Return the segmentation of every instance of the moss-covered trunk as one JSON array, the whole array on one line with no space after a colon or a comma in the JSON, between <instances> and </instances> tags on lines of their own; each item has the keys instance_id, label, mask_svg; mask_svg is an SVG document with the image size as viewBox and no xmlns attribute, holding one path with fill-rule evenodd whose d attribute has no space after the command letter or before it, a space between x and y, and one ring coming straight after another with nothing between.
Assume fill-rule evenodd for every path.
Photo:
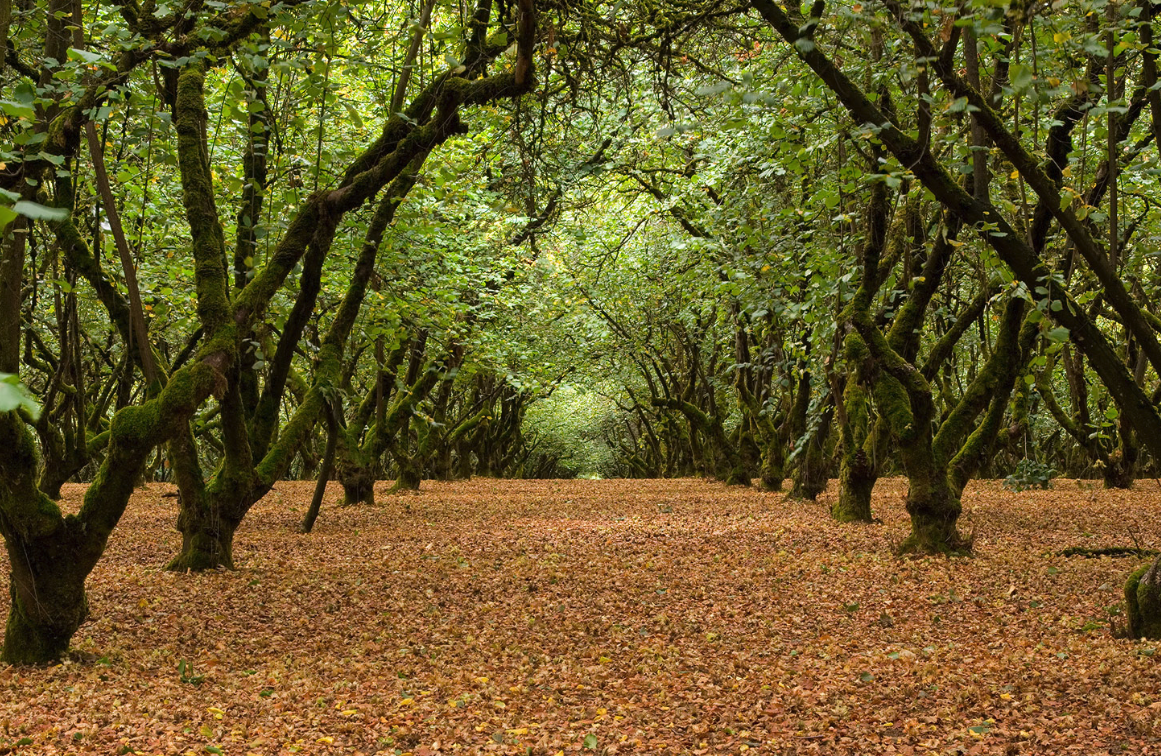
<instances>
[{"instance_id":1,"label":"moss-covered trunk","mask_svg":"<svg viewBox=\"0 0 1161 756\"><path fill-rule=\"evenodd\" d=\"M1124 490L1131 489L1134 481L1133 469L1123 463L1118 451L1111 456L1103 471L1103 484L1105 489L1119 489Z\"/></svg>"},{"instance_id":2,"label":"moss-covered trunk","mask_svg":"<svg viewBox=\"0 0 1161 756\"><path fill-rule=\"evenodd\" d=\"M706 473L730 485L749 486L751 482L749 468L737 444L725 433L720 416L707 414L691 402L679 399L653 398L652 406L679 411L689 423L689 437L693 445L695 457L700 456ZM697 442L702 435L708 442L708 450Z\"/></svg>"},{"instance_id":3,"label":"moss-covered trunk","mask_svg":"<svg viewBox=\"0 0 1161 756\"><path fill-rule=\"evenodd\" d=\"M911 532L899 547L899 553L941 554L962 554L970 551L972 545L959 534L957 524L962 508L959 497L948 480L947 470L932 470L932 476L918 474L913 470L908 471L909 489L905 506L911 520Z\"/></svg>"},{"instance_id":4,"label":"moss-covered trunk","mask_svg":"<svg viewBox=\"0 0 1161 756\"><path fill-rule=\"evenodd\" d=\"M767 446L762 456L760 470L760 488L765 491L778 492L782 490L784 477L785 449L782 439L776 437Z\"/></svg>"},{"instance_id":5,"label":"moss-covered trunk","mask_svg":"<svg viewBox=\"0 0 1161 756\"><path fill-rule=\"evenodd\" d=\"M422 474L420 466L414 463L409 459L406 461L397 458L398 474L396 480L388 492L393 494L408 491L418 491L422 481Z\"/></svg>"},{"instance_id":6,"label":"moss-covered trunk","mask_svg":"<svg viewBox=\"0 0 1161 756\"><path fill-rule=\"evenodd\" d=\"M819 495L825 491L829 480L831 462L829 453L831 429L833 418L834 405L831 401L823 411L817 426L807 431L806 435L798 442L805 445L797 451L798 460L792 476L793 485L790 495L794 499L815 501Z\"/></svg>"},{"instance_id":7,"label":"moss-covered trunk","mask_svg":"<svg viewBox=\"0 0 1161 756\"><path fill-rule=\"evenodd\" d=\"M233 539L238 523L229 522L221 517L208 513L201 517L184 508L177 521L177 528L182 534L183 540L181 550L166 566L166 570L179 572L188 571L197 572L220 568L234 569L232 555Z\"/></svg>"},{"instance_id":8,"label":"moss-covered trunk","mask_svg":"<svg viewBox=\"0 0 1161 756\"><path fill-rule=\"evenodd\" d=\"M346 467L341 474L340 481L344 494L342 506L364 505L375 506L374 485L374 477L369 466L361 467Z\"/></svg>"},{"instance_id":9,"label":"moss-covered trunk","mask_svg":"<svg viewBox=\"0 0 1161 756\"><path fill-rule=\"evenodd\" d=\"M869 360L869 353L863 340L853 329L844 339L844 351L850 373L843 388L841 411L839 418L842 447L839 475L839 495L831 510L832 518L840 522L872 522L871 497L878 473L867 447L874 448L871 442L873 420L871 416L869 396L863 384L866 364Z\"/></svg>"},{"instance_id":10,"label":"moss-covered trunk","mask_svg":"<svg viewBox=\"0 0 1161 756\"><path fill-rule=\"evenodd\" d=\"M860 448L849 455L844 452L840 470L840 488L838 498L831 510L832 518L840 522L871 522L873 518L871 508L871 497L878 475L866 451Z\"/></svg>"},{"instance_id":11,"label":"moss-covered trunk","mask_svg":"<svg viewBox=\"0 0 1161 756\"><path fill-rule=\"evenodd\" d=\"M77 555L69 539L40 540L29 544L15 537L6 543L11 567L10 584L11 603L0 661L12 664L43 664L55 661L67 652L71 637L89 616L84 584L87 571L77 567Z\"/></svg>"},{"instance_id":12,"label":"moss-covered trunk","mask_svg":"<svg viewBox=\"0 0 1161 756\"><path fill-rule=\"evenodd\" d=\"M1127 582L1125 590L1129 634L1134 638L1161 639L1161 558L1150 564L1144 565L1132 573Z\"/></svg>"},{"instance_id":13,"label":"moss-covered trunk","mask_svg":"<svg viewBox=\"0 0 1161 756\"><path fill-rule=\"evenodd\" d=\"M335 476L340 483L344 494L341 506L351 506L363 504L372 506L375 504L374 491L375 478L372 461L369 454L359 447L357 437L352 437L349 429L339 434L335 455Z\"/></svg>"},{"instance_id":14,"label":"moss-covered trunk","mask_svg":"<svg viewBox=\"0 0 1161 756\"><path fill-rule=\"evenodd\" d=\"M458 444L456 450L456 456L453 465L453 479L462 480L467 480L471 478L473 473L473 466L472 455L470 448L467 444Z\"/></svg>"},{"instance_id":15,"label":"moss-covered trunk","mask_svg":"<svg viewBox=\"0 0 1161 756\"><path fill-rule=\"evenodd\" d=\"M1122 426L1120 436L1121 447L1114 450L1108 457L1103 470L1103 481L1105 489L1131 489L1136 475L1136 464L1138 453L1132 442L1131 431Z\"/></svg>"}]
</instances>

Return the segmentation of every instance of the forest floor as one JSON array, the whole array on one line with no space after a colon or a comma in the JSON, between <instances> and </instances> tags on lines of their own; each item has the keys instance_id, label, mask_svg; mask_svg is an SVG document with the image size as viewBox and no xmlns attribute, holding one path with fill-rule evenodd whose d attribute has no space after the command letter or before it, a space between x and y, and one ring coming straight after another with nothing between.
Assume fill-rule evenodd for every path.
<instances>
[{"instance_id":1,"label":"forest floor","mask_svg":"<svg viewBox=\"0 0 1161 756\"><path fill-rule=\"evenodd\" d=\"M1161 492L1152 480L1129 492L1101 491L1094 482L1055 481L1053 491L1009 493L997 483L974 483L965 497L965 522L975 535L975 558L896 559L891 547L907 533L901 480L881 482L873 507L884 523L866 526L834 525L826 512L836 484L815 505L699 481L424 482L422 494L380 498L381 507L338 509L333 487L313 535L295 532L314 484L282 483L249 516L235 538L237 571L192 576L158 570L179 546L175 502L159 484L137 493L88 584L92 618L76 635L72 660L48 669L0 668L0 753L288 754L607 753L934 754L1161 754L1161 645L1114 639L1108 610L1121 601L1124 578L1141 560L1057 556L1069 546L1160 546ZM77 507L84 487L67 488L64 507Z\"/></svg>"}]
</instances>

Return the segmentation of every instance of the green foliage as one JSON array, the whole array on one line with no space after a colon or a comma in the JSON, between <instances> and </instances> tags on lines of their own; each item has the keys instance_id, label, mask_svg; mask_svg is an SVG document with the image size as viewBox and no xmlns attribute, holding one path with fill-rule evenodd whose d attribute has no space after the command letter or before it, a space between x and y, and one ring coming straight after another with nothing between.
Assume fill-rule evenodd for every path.
<instances>
[{"instance_id":1,"label":"green foliage","mask_svg":"<svg viewBox=\"0 0 1161 756\"><path fill-rule=\"evenodd\" d=\"M177 668L180 682L197 686L202 684L205 680L205 675L201 675L195 674L192 663L189 663L184 660L180 660Z\"/></svg>"},{"instance_id":2,"label":"green foliage","mask_svg":"<svg viewBox=\"0 0 1161 756\"><path fill-rule=\"evenodd\" d=\"M40 415L40 407L16 375L4 373L0 373L0 412L22 409L35 421Z\"/></svg>"},{"instance_id":3,"label":"green foliage","mask_svg":"<svg viewBox=\"0 0 1161 756\"><path fill-rule=\"evenodd\" d=\"M527 441L534 446L535 460L545 463L554 460L550 473L555 477L609 477L617 475L616 460L613 452L602 435L615 420L615 406L612 400L594 391L585 391L574 385L566 384L557 389L551 396L533 405L529 411L524 424Z\"/></svg>"},{"instance_id":4,"label":"green foliage","mask_svg":"<svg viewBox=\"0 0 1161 756\"><path fill-rule=\"evenodd\" d=\"M1058 475L1056 471L1049 466L1037 460L1026 458L1019 461L1011 474L1004 479L1004 486L1008 491L1018 492L1033 489L1039 489L1048 490L1052 479Z\"/></svg>"}]
</instances>

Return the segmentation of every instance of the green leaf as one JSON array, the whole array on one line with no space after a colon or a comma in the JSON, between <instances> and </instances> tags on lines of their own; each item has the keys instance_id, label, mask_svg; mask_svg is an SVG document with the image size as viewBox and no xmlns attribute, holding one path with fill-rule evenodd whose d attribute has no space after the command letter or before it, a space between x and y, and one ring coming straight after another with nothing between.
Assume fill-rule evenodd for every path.
<instances>
[{"instance_id":1,"label":"green leaf","mask_svg":"<svg viewBox=\"0 0 1161 756\"><path fill-rule=\"evenodd\" d=\"M68 217L68 211L62 208L55 208L49 207L28 201L19 201L12 207L16 212L34 220L57 221L62 221Z\"/></svg>"},{"instance_id":2,"label":"green leaf","mask_svg":"<svg viewBox=\"0 0 1161 756\"><path fill-rule=\"evenodd\" d=\"M596 750L598 743L597 735L590 733L585 738L583 742L583 748L590 750Z\"/></svg>"},{"instance_id":3,"label":"green leaf","mask_svg":"<svg viewBox=\"0 0 1161 756\"><path fill-rule=\"evenodd\" d=\"M0 205L0 233L8 226L7 225L18 216L18 213L10 207L5 205Z\"/></svg>"},{"instance_id":4,"label":"green leaf","mask_svg":"<svg viewBox=\"0 0 1161 756\"><path fill-rule=\"evenodd\" d=\"M7 100L0 101L0 108L4 113L13 118L31 120L35 118L35 112L33 106Z\"/></svg>"},{"instance_id":5,"label":"green leaf","mask_svg":"<svg viewBox=\"0 0 1161 756\"><path fill-rule=\"evenodd\" d=\"M1064 343L1069 337L1070 333L1069 329L1062 327L1057 327L1047 332L1046 337L1054 343Z\"/></svg>"},{"instance_id":6,"label":"green leaf","mask_svg":"<svg viewBox=\"0 0 1161 756\"><path fill-rule=\"evenodd\" d=\"M1022 64L1011 64L1009 71L1009 79L1014 89L1018 91L1024 91L1031 87L1033 80L1033 75L1030 67Z\"/></svg>"},{"instance_id":7,"label":"green leaf","mask_svg":"<svg viewBox=\"0 0 1161 756\"><path fill-rule=\"evenodd\" d=\"M358 129L362 130L364 127L364 122L359 113L357 108L352 102L344 101L344 105L354 124Z\"/></svg>"},{"instance_id":8,"label":"green leaf","mask_svg":"<svg viewBox=\"0 0 1161 756\"><path fill-rule=\"evenodd\" d=\"M75 48L69 48L66 54L69 59L92 64L101 61L103 56L99 54L86 51Z\"/></svg>"},{"instance_id":9,"label":"green leaf","mask_svg":"<svg viewBox=\"0 0 1161 756\"><path fill-rule=\"evenodd\" d=\"M35 419L39 417L40 407L31 397L24 386L15 374L0 373L0 411L4 412L23 408Z\"/></svg>"}]
</instances>

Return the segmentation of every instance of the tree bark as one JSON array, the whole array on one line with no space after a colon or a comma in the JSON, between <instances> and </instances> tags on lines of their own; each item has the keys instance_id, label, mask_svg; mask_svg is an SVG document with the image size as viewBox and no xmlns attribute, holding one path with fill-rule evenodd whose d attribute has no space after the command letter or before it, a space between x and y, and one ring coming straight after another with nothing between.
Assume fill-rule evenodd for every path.
<instances>
[{"instance_id":1,"label":"tree bark","mask_svg":"<svg viewBox=\"0 0 1161 756\"><path fill-rule=\"evenodd\" d=\"M1153 639L1161 639L1161 557L1152 563L1144 565L1130 575L1125 588L1125 594L1130 636L1134 638Z\"/></svg>"},{"instance_id":2,"label":"tree bark","mask_svg":"<svg viewBox=\"0 0 1161 756\"><path fill-rule=\"evenodd\" d=\"M77 562L77 544L71 536L27 540L17 537L6 540L10 566L10 591L11 601L0 662L12 664L44 664L56 661L67 652L71 637L89 616L84 584L87 573Z\"/></svg>"},{"instance_id":3,"label":"tree bark","mask_svg":"<svg viewBox=\"0 0 1161 756\"><path fill-rule=\"evenodd\" d=\"M333 467L338 436L341 431L336 418L334 408L330 407L328 411L328 436L323 458L313 496L301 526L301 532L306 533L311 532L319 514L326 489Z\"/></svg>"},{"instance_id":4,"label":"tree bark","mask_svg":"<svg viewBox=\"0 0 1161 756\"><path fill-rule=\"evenodd\" d=\"M790 496L795 499L815 501L819 495L825 491L829 481L830 461L827 451L833 424L834 405L833 401L829 401L823 411L817 426L813 429L809 429L798 442L806 446L800 452L792 478L793 483Z\"/></svg>"}]
</instances>

